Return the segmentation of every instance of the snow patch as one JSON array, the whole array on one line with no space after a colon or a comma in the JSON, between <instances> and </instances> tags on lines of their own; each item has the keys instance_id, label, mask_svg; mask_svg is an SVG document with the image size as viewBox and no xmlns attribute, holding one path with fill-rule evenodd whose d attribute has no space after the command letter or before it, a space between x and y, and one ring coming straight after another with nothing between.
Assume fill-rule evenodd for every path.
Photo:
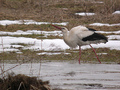
<instances>
[{"instance_id":1,"label":"snow patch","mask_svg":"<svg viewBox=\"0 0 120 90\"><path fill-rule=\"evenodd\" d=\"M48 31L34 30L29 30L25 31L19 30L15 32L10 32L0 31L0 35L26 35L39 34L44 34L46 38L48 35L59 36L63 36L61 31Z\"/></svg>"},{"instance_id":2,"label":"snow patch","mask_svg":"<svg viewBox=\"0 0 120 90\"><path fill-rule=\"evenodd\" d=\"M120 34L120 30L116 31L96 31L94 32L101 33L104 34L102 33L107 34Z\"/></svg>"},{"instance_id":3,"label":"snow patch","mask_svg":"<svg viewBox=\"0 0 120 90\"><path fill-rule=\"evenodd\" d=\"M64 53L60 52L54 53L56 52L52 53L54 52L43 52L41 53L36 53L39 55L52 55L65 54L71 54L69 53Z\"/></svg>"},{"instance_id":4,"label":"snow patch","mask_svg":"<svg viewBox=\"0 0 120 90\"><path fill-rule=\"evenodd\" d=\"M4 48L4 49L0 47L0 52L14 52L12 51L17 52L19 51L19 49L11 48Z\"/></svg>"},{"instance_id":5,"label":"snow patch","mask_svg":"<svg viewBox=\"0 0 120 90\"><path fill-rule=\"evenodd\" d=\"M39 50L43 49L41 50L53 51L58 51L66 49L70 49L69 48L64 42L62 39L42 39L44 40L29 38L21 37L17 37L3 36L2 38L1 36L0 42L4 41L3 42L1 46L0 44L0 52L3 52L3 47L4 49L4 51L11 48L12 47L13 49L13 45L10 45L14 43L15 44L21 43L30 45L25 47L21 47L24 49ZM41 47L42 44L42 49Z\"/></svg>"},{"instance_id":6,"label":"snow patch","mask_svg":"<svg viewBox=\"0 0 120 90\"><path fill-rule=\"evenodd\" d=\"M116 24L109 24L105 23L107 24L101 23L95 23L91 24L88 25L92 26L120 26L120 23Z\"/></svg>"},{"instance_id":7,"label":"snow patch","mask_svg":"<svg viewBox=\"0 0 120 90\"><path fill-rule=\"evenodd\" d=\"M0 25L6 26L5 25L19 24L26 24L24 25L34 24L38 25L45 24L50 24L63 25L65 26L69 23L67 22L57 23L43 22L39 22L32 20L0 20Z\"/></svg>"},{"instance_id":8,"label":"snow patch","mask_svg":"<svg viewBox=\"0 0 120 90\"><path fill-rule=\"evenodd\" d=\"M113 14L120 14L120 11L114 11L116 12L112 13Z\"/></svg>"},{"instance_id":9,"label":"snow patch","mask_svg":"<svg viewBox=\"0 0 120 90\"><path fill-rule=\"evenodd\" d=\"M97 53L97 55L107 55L109 53Z\"/></svg>"},{"instance_id":10,"label":"snow patch","mask_svg":"<svg viewBox=\"0 0 120 90\"><path fill-rule=\"evenodd\" d=\"M115 39L120 40L120 35L111 35L107 36L109 39Z\"/></svg>"},{"instance_id":11,"label":"snow patch","mask_svg":"<svg viewBox=\"0 0 120 90\"><path fill-rule=\"evenodd\" d=\"M94 1L91 3L103 3L105 2L99 1Z\"/></svg>"},{"instance_id":12,"label":"snow patch","mask_svg":"<svg viewBox=\"0 0 120 90\"><path fill-rule=\"evenodd\" d=\"M96 14L94 13L87 13L84 12L80 13L75 13L75 15L86 16L91 16Z\"/></svg>"},{"instance_id":13,"label":"snow patch","mask_svg":"<svg viewBox=\"0 0 120 90\"><path fill-rule=\"evenodd\" d=\"M69 49L69 46L65 44L66 43L62 40L64 39L42 39L44 40L30 38L20 37L16 37L5 36L1 37L2 39L0 39L0 41L1 43L3 39L3 43L0 45L0 52L3 52L3 47L4 49L4 51L14 51L12 50L17 51L18 51L20 50L16 48L21 47L23 49L28 49L36 51L42 50L49 51L59 51L67 49ZM113 49L120 50L120 40L110 40L105 44L102 43L98 44L93 44L91 45L95 48L108 48ZM86 46L82 46L82 49L87 49L91 47L88 45L84 45ZM19 43L28 44L28 45L23 47L22 45L16 45ZM14 46L13 44L14 42ZM76 49L78 49L77 47Z\"/></svg>"}]
</instances>

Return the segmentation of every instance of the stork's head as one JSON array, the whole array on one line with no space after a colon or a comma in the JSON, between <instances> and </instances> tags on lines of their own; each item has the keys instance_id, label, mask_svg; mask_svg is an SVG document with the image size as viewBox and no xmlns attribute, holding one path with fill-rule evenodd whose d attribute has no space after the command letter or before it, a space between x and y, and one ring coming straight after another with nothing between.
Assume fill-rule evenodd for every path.
<instances>
[{"instance_id":1,"label":"stork's head","mask_svg":"<svg viewBox=\"0 0 120 90\"><path fill-rule=\"evenodd\" d=\"M60 27L53 25L51 25L58 29L62 31L64 33L68 31L69 30L65 27Z\"/></svg>"}]
</instances>

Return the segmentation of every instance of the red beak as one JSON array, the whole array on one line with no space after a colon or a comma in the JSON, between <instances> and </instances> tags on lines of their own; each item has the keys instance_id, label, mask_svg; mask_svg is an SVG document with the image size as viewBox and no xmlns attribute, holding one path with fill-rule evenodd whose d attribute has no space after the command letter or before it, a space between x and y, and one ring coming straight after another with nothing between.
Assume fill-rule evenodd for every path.
<instances>
[{"instance_id":1,"label":"red beak","mask_svg":"<svg viewBox=\"0 0 120 90\"><path fill-rule=\"evenodd\" d=\"M61 30L63 28L50 24L56 28Z\"/></svg>"}]
</instances>

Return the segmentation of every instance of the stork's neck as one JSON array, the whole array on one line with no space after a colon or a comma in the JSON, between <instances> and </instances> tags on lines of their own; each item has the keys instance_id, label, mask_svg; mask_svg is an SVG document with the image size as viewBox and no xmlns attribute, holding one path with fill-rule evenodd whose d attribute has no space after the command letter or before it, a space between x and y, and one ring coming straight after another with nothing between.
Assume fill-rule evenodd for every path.
<instances>
[{"instance_id":1,"label":"stork's neck","mask_svg":"<svg viewBox=\"0 0 120 90\"><path fill-rule=\"evenodd\" d=\"M63 35L64 39L69 37L69 31L65 31L67 32L63 32Z\"/></svg>"}]
</instances>

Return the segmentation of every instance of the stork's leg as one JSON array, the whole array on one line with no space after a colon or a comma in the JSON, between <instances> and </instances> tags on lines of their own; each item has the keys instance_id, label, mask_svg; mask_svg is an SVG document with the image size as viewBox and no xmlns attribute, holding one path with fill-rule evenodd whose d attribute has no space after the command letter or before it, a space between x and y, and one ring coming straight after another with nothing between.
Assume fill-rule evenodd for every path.
<instances>
[{"instance_id":1,"label":"stork's leg","mask_svg":"<svg viewBox=\"0 0 120 90\"><path fill-rule=\"evenodd\" d=\"M97 58L101 65L101 62L98 57L93 47L90 45L90 46L93 50Z\"/></svg>"},{"instance_id":2,"label":"stork's leg","mask_svg":"<svg viewBox=\"0 0 120 90\"><path fill-rule=\"evenodd\" d=\"M81 47L79 45L79 63L80 65L81 53Z\"/></svg>"}]
</instances>

